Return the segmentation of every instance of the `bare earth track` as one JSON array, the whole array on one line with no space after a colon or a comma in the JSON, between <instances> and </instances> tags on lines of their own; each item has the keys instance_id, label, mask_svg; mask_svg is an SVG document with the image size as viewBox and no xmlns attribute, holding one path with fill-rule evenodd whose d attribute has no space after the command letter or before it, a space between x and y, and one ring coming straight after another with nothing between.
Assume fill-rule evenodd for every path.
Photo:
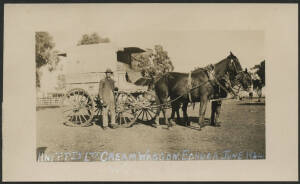
<instances>
[{"instance_id":1,"label":"bare earth track","mask_svg":"<svg viewBox=\"0 0 300 184\"><path fill-rule=\"evenodd\" d=\"M142 152L150 151L158 153L165 152L182 152L182 150L189 150L189 152L223 152L226 150L231 150L231 152L250 152L265 153L265 107L264 103L256 103L256 99L251 102L247 99L243 101L228 100L223 102L220 119L222 123L220 127L213 127L209 125L210 111L210 102L206 114L206 124L199 132L196 118L200 104L196 104L195 109L189 106L188 113L192 122L190 127L186 127L179 124L169 129L163 123L160 127L155 128L147 124L137 124L130 128L108 129L104 131L98 124L87 127L69 127L64 125L61 115L60 108L49 108L37 109L37 148L47 154L61 152L104 152L102 151L123 153Z\"/></svg>"}]
</instances>

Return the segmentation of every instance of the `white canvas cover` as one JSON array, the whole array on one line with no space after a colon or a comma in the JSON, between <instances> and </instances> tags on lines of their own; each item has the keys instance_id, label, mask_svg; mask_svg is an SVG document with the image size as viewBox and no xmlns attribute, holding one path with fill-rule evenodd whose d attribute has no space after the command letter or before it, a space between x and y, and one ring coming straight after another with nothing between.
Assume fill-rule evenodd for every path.
<instances>
[{"instance_id":1,"label":"white canvas cover","mask_svg":"<svg viewBox=\"0 0 300 184\"><path fill-rule=\"evenodd\" d=\"M146 87L136 86L130 83L126 82L125 77L126 70L132 77L129 66L123 63L117 62L117 57L116 52L118 51L118 47L111 43L102 43L100 44L84 45L80 46L76 46L72 48L66 49L67 56L64 60L63 73L66 75L67 89L71 89L75 87L83 88L87 90L92 93L96 93L98 90L98 84L96 83L92 84L91 82L98 82L105 77L104 73L107 68L110 68L114 73L113 77L116 82L116 84L120 90L127 91L144 90ZM70 84L71 83L83 83L81 84Z\"/></svg>"}]
</instances>

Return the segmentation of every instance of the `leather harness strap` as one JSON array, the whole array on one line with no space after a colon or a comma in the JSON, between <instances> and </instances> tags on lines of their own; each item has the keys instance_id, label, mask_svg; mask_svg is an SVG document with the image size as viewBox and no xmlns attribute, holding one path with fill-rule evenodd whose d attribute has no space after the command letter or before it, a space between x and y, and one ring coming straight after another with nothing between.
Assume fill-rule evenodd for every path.
<instances>
[{"instance_id":1,"label":"leather harness strap","mask_svg":"<svg viewBox=\"0 0 300 184\"><path fill-rule=\"evenodd\" d=\"M234 96L236 96L235 92L232 89L231 92L226 89L219 81L215 75L214 70L213 68L212 70L206 69L207 74L209 79L208 82L213 83L211 82L215 81L219 87L219 91L220 89L221 88L228 93L233 93ZM193 89L192 84L192 80L191 76L192 72L190 72L189 71L187 84L188 88L188 97L190 102L192 102L191 93L191 89ZM227 80L226 81L227 83Z\"/></svg>"},{"instance_id":2,"label":"leather harness strap","mask_svg":"<svg viewBox=\"0 0 300 184\"><path fill-rule=\"evenodd\" d=\"M192 89L192 85L191 82L192 84L191 73L193 72L189 72L188 79L188 90L189 92L188 93L189 101L192 102L191 94L191 90L189 89Z\"/></svg>"}]
</instances>

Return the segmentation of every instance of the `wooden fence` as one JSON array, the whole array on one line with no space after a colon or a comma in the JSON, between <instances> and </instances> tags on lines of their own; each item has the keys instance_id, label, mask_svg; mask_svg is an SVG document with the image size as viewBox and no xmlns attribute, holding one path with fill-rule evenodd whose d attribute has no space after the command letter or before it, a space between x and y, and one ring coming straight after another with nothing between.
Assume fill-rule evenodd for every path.
<instances>
[{"instance_id":1,"label":"wooden fence","mask_svg":"<svg viewBox=\"0 0 300 184\"><path fill-rule=\"evenodd\" d=\"M37 98L37 105L35 106L40 107L55 106L60 106L62 98L63 97L40 97L42 98Z\"/></svg>"}]
</instances>

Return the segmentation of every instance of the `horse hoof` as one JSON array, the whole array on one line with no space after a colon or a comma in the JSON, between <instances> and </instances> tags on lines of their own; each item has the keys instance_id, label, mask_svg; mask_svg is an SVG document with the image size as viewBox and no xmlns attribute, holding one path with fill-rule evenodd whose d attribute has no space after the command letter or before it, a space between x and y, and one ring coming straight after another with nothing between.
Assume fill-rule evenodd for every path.
<instances>
[{"instance_id":1,"label":"horse hoof","mask_svg":"<svg viewBox=\"0 0 300 184\"><path fill-rule=\"evenodd\" d=\"M169 124L169 126L176 126L176 122L175 124L174 120L170 119Z\"/></svg>"},{"instance_id":2,"label":"horse hoof","mask_svg":"<svg viewBox=\"0 0 300 184\"><path fill-rule=\"evenodd\" d=\"M152 124L153 127L156 128L157 128L157 125L156 124Z\"/></svg>"},{"instance_id":3,"label":"horse hoof","mask_svg":"<svg viewBox=\"0 0 300 184\"><path fill-rule=\"evenodd\" d=\"M167 129L170 129L172 126L173 125L169 123L168 125L167 123Z\"/></svg>"},{"instance_id":4,"label":"horse hoof","mask_svg":"<svg viewBox=\"0 0 300 184\"><path fill-rule=\"evenodd\" d=\"M199 123L199 125L200 129L204 127L204 123Z\"/></svg>"},{"instance_id":5,"label":"horse hoof","mask_svg":"<svg viewBox=\"0 0 300 184\"><path fill-rule=\"evenodd\" d=\"M215 125L215 127L220 127L221 125L220 121L219 123L218 121Z\"/></svg>"}]
</instances>

